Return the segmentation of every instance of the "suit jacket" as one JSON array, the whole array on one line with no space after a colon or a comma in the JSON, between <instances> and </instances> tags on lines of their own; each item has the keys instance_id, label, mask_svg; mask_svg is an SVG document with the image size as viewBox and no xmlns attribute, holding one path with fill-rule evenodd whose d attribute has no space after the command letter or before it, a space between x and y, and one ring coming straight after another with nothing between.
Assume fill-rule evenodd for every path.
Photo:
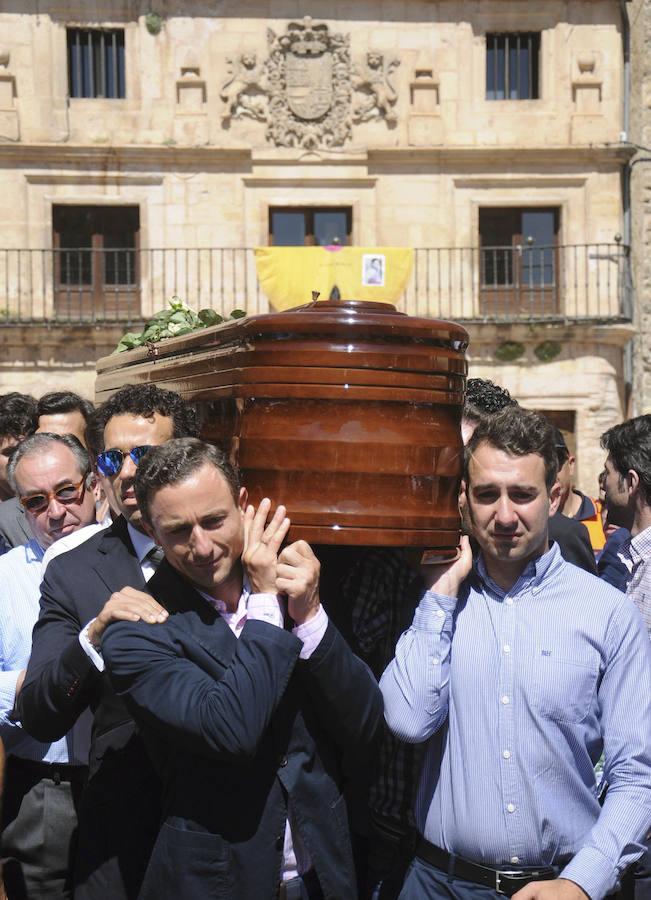
<instances>
[{"instance_id":1,"label":"suit jacket","mask_svg":"<svg viewBox=\"0 0 651 900\"><path fill-rule=\"evenodd\" d=\"M367 762L382 719L382 700L374 678L331 623L314 654L307 660L298 659L302 644L292 633L265 622L248 620L238 640L218 613L164 561L149 585L152 594L173 613L165 623L148 628L144 623L119 622L108 627L103 640L103 654L117 692L123 696L158 758L164 781L164 823L154 848L140 900L187 897L229 900L273 900L277 895L285 826L290 803L292 832L307 848L326 900L352 900L357 896L345 801L341 792L342 781L362 760Z\"/></svg>"},{"instance_id":2,"label":"suit jacket","mask_svg":"<svg viewBox=\"0 0 651 900\"><path fill-rule=\"evenodd\" d=\"M101 674L80 645L79 635L84 626L99 613L113 592L129 585L142 590L147 589L124 519L118 519L112 526L50 562L41 587L41 612L33 633L32 652L22 690L18 699L18 713L26 730L39 741L54 741L67 733L83 710L90 706L94 716L89 761L89 781L82 797L75 897L85 900L136 898L160 819L160 786L130 714L112 688L106 673Z\"/></svg>"},{"instance_id":3,"label":"suit jacket","mask_svg":"<svg viewBox=\"0 0 651 900\"><path fill-rule=\"evenodd\" d=\"M26 517L24 509L15 496L0 503L0 536L11 548L25 544L33 537L33 531Z\"/></svg>"}]
</instances>

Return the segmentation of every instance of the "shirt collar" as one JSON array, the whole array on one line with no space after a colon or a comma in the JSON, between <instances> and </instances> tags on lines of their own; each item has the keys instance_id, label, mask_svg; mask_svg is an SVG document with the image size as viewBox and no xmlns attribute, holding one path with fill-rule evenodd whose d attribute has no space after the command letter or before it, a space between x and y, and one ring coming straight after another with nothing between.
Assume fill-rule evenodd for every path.
<instances>
[{"instance_id":1,"label":"shirt collar","mask_svg":"<svg viewBox=\"0 0 651 900\"><path fill-rule=\"evenodd\" d=\"M141 563L152 548L156 546L153 540L147 535L137 530L127 521L127 530L139 562Z\"/></svg>"},{"instance_id":2,"label":"shirt collar","mask_svg":"<svg viewBox=\"0 0 651 900\"><path fill-rule=\"evenodd\" d=\"M45 549L41 547L36 539L33 538L25 544L25 554L27 563L32 563L41 562L45 554Z\"/></svg>"},{"instance_id":3,"label":"shirt collar","mask_svg":"<svg viewBox=\"0 0 651 900\"><path fill-rule=\"evenodd\" d=\"M564 563L557 542L551 542L550 548L544 553L527 564L525 569L517 581L509 590L505 590L496 584L487 572L483 553L480 553L475 564L477 574L490 590L499 596L503 596L516 594L526 586L537 587L548 575L553 573Z\"/></svg>"},{"instance_id":4,"label":"shirt collar","mask_svg":"<svg viewBox=\"0 0 651 900\"><path fill-rule=\"evenodd\" d=\"M204 592L197 589L199 594L225 618L228 620L232 618L239 618L246 610L250 593L250 586L245 576L243 582L243 587L237 610L234 613L228 612L225 602L217 598L217 599Z\"/></svg>"},{"instance_id":5,"label":"shirt collar","mask_svg":"<svg viewBox=\"0 0 651 900\"><path fill-rule=\"evenodd\" d=\"M619 554L630 559L635 566L651 556L651 525L623 544L619 551Z\"/></svg>"}]
</instances>

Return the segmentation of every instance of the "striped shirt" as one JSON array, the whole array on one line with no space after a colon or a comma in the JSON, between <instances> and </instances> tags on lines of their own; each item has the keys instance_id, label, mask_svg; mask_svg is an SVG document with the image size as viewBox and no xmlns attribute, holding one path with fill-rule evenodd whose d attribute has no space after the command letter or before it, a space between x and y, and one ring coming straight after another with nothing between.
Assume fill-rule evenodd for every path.
<instances>
[{"instance_id":1,"label":"striped shirt","mask_svg":"<svg viewBox=\"0 0 651 900\"><path fill-rule=\"evenodd\" d=\"M42 743L33 739L10 717L15 701L16 682L20 671L26 667L31 653L32 630L38 618L42 569L43 550L33 538L27 544L17 547L0 557L0 733L7 752L28 760L55 763L87 764L88 742L88 720L82 717L65 738L49 743Z\"/></svg>"},{"instance_id":2,"label":"striped shirt","mask_svg":"<svg viewBox=\"0 0 651 900\"><path fill-rule=\"evenodd\" d=\"M381 681L388 726L403 740L428 741L416 806L417 825L427 840L455 854L488 865L532 865L561 863L563 877L573 880L594 900L614 889L623 870L643 854L642 840L651 825L651 646L636 608L622 593L564 561L556 545L528 566L511 590L504 592L488 576L481 560L463 585L458 599L426 592ZM602 809L594 767L603 750L609 790Z\"/></svg>"},{"instance_id":3,"label":"striped shirt","mask_svg":"<svg viewBox=\"0 0 651 900\"><path fill-rule=\"evenodd\" d=\"M626 593L635 603L641 614L647 629L651 638L651 526L627 541L620 549L618 555L630 574L626 589Z\"/></svg>"}]
</instances>

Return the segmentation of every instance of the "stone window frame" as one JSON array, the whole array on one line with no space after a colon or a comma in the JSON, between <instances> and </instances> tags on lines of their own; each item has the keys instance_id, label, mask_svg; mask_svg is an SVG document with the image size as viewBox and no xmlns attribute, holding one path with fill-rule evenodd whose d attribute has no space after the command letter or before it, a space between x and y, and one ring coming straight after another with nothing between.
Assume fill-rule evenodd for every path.
<instances>
[{"instance_id":1,"label":"stone window frame","mask_svg":"<svg viewBox=\"0 0 651 900\"><path fill-rule=\"evenodd\" d=\"M267 242L269 246L273 246L272 218L273 212L302 212L313 222L314 212L325 212L330 211L345 212L347 219L347 227L346 242L341 246L353 246L353 233L354 211L353 205L349 204L268 204L267 209L268 225ZM303 246L316 246L313 223L311 228L306 227L305 240Z\"/></svg>"}]
</instances>

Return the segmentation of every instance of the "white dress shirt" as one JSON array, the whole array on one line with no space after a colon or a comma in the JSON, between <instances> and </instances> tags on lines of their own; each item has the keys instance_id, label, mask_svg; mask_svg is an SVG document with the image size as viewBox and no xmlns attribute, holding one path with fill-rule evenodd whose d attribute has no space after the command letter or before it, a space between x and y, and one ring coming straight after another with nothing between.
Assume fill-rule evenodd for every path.
<instances>
[{"instance_id":1,"label":"white dress shirt","mask_svg":"<svg viewBox=\"0 0 651 900\"><path fill-rule=\"evenodd\" d=\"M44 549L33 539L26 544L15 548L0 557L0 733L8 753L32 761L65 764L87 765L88 759L89 735L89 717L81 717L65 737L51 743L38 742L29 736L16 721L9 718L15 704L17 678L27 666L31 652L32 630L38 618Z\"/></svg>"}]
</instances>

